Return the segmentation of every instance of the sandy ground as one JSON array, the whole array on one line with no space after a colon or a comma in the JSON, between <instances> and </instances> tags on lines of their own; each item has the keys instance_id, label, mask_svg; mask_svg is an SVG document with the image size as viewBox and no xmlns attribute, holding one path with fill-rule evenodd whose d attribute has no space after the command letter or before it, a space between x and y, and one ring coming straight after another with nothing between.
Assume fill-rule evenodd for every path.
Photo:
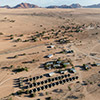
<instances>
[{"instance_id":1,"label":"sandy ground","mask_svg":"<svg viewBox=\"0 0 100 100\"><path fill-rule=\"evenodd\" d=\"M0 96L1 100L5 100L4 97L9 99L10 94L15 92L19 89L14 87L14 79L21 77L26 77L40 75L51 72L56 70L45 71L43 68L40 68L40 65L48 61L50 61L56 59L60 57L64 59L69 58L72 60L74 66L82 65L88 63L92 63L94 62L99 63L100 61L100 26L99 28L100 22L100 9L53 9L37 8L35 9L0 9L0 33L3 33L3 35L0 35ZM74 100L75 98L78 100L99 100L100 96L100 76L98 72L99 72L100 68L98 67L94 67L88 71L83 71L80 67L76 67L77 74L79 75L79 83L73 82L62 85L46 90L40 92L36 94L37 95L33 98L26 97L22 95L21 97L17 96L10 96L13 100L37 100L39 97L41 100L45 100L46 97L51 97L55 100ZM73 37L71 38L72 42L72 43L62 45L55 42L56 39L45 40L34 42L12 42L14 41L9 39L8 35L13 35L14 39L15 39L19 38L18 35L22 34L25 36L21 37L20 37L22 40L27 39L32 35L36 34L36 31L40 32L45 31L49 31L47 30L54 29L59 30L58 26L65 25L63 26L68 26L69 23L86 24L87 26L91 25L91 22L93 24L92 28L89 27L85 29L82 33L73 33L72 32ZM28 67L29 71L25 72L15 73L11 71L17 67L17 66ZM74 51L74 56L65 54L56 54L62 50L61 47L65 48L66 50L73 49ZM54 44L56 48L50 49L47 48L47 43L52 43ZM50 54L55 54L53 58L50 59L43 57ZM37 62L33 63L22 63L26 61L30 61L33 59L38 60ZM12 59L11 57L15 56L16 55L23 54L23 53L27 54L23 56L19 56L16 58ZM11 65L15 66L11 69L4 69L4 67L7 67L12 66ZM87 81L89 85L82 85L83 81ZM61 90L63 91L60 94L59 92L55 92L56 89ZM69 85L72 89L71 91L67 90ZM92 53L96 53L96 55L92 56L90 54ZM90 85L89 82L93 82ZM46 95L46 92L48 92L48 95ZM71 33L67 33L67 34L71 34ZM41 93L43 94L41 97ZM67 21L70 20L69 22Z\"/></svg>"}]
</instances>

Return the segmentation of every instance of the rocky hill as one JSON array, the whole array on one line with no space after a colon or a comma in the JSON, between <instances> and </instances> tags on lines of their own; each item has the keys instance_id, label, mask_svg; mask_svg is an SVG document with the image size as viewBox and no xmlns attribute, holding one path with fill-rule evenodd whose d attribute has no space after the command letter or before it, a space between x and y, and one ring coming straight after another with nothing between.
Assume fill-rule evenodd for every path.
<instances>
[{"instance_id":1,"label":"rocky hill","mask_svg":"<svg viewBox=\"0 0 100 100\"><path fill-rule=\"evenodd\" d=\"M83 7L85 8L100 8L100 4L93 4L95 5L85 6Z\"/></svg>"},{"instance_id":2,"label":"rocky hill","mask_svg":"<svg viewBox=\"0 0 100 100\"><path fill-rule=\"evenodd\" d=\"M39 8L39 6L33 4L27 3L23 3L19 4L13 7L14 8Z\"/></svg>"},{"instance_id":3,"label":"rocky hill","mask_svg":"<svg viewBox=\"0 0 100 100\"><path fill-rule=\"evenodd\" d=\"M68 5L70 6L66 5L56 6L57 5L53 6L49 6L45 8L81 8L83 7L79 4L71 4L73 5Z\"/></svg>"},{"instance_id":4,"label":"rocky hill","mask_svg":"<svg viewBox=\"0 0 100 100\"><path fill-rule=\"evenodd\" d=\"M96 4L87 6L81 6L81 5L77 3L77 4L66 5L56 6L58 5L53 5L45 7L46 8L67 8L65 9L70 8L100 8L100 4ZM21 3L13 7L8 6L10 5L0 6L0 8L9 8L7 9L11 8L15 9L16 8L40 8L40 7L34 4L26 3Z\"/></svg>"}]
</instances>

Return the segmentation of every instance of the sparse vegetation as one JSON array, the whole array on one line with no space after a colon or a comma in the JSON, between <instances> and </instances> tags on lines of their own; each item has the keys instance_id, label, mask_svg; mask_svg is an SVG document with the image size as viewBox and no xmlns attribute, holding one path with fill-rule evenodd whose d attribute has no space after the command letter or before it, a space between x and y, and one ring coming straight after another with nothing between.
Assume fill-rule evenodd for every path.
<instances>
[{"instance_id":1,"label":"sparse vegetation","mask_svg":"<svg viewBox=\"0 0 100 100\"><path fill-rule=\"evenodd\" d=\"M3 35L2 31L1 33L0 31L0 35Z\"/></svg>"},{"instance_id":2,"label":"sparse vegetation","mask_svg":"<svg viewBox=\"0 0 100 100\"><path fill-rule=\"evenodd\" d=\"M13 70L13 72L17 72L28 71L28 69L29 68L25 67L26 68L18 66L17 68Z\"/></svg>"},{"instance_id":3,"label":"sparse vegetation","mask_svg":"<svg viewBox=\"0 0 100 100\"><path fill-rule=\"evenodd\" d=\"M70 86L68 86L68 90L71 91L72 90Z\"/></svg>"}]
</instances>

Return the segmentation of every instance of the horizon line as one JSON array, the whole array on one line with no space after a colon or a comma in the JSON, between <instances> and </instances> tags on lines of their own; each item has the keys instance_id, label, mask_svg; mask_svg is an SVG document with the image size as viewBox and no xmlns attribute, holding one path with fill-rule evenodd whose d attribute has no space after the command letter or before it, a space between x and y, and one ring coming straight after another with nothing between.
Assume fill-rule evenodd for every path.
<instances>
[{"instance_id":1,"label":"horizon line","mask_svg":"<svg viewBox=\"0 0 100 100\"><path fill-rule=\"evenodd\" d=\"M38 7L43 7L54 6L60 6L64 5L71 6L73 4L78 4L82 6L87 6L96 5L100 4L100 3L87 5L82 5L79 3L74 3L67 5L68 4L56 5L54 4L46 6L40 6ZM26 2L20 2L22 3L17 3L16 5L10 6L9 4L7 5L8 4L4 5L0 5L0 7L4 6L15 7L15 6L23 3L32 4L39 6L38 5L38 4Z\"/></svg>"}]
</instances>

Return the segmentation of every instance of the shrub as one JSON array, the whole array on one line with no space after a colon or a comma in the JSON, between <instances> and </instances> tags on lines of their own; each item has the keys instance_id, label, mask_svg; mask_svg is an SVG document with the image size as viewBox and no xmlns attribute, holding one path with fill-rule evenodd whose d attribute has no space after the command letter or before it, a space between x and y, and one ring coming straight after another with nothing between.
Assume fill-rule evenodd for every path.
<instances>
[{"instance_id":1,"label":"shrub","mask_svg":"<svg viewBox=\"0 0 100 100\"><path fill-rule=\"evenodd\" d=\"M26 94L29 94L29 90L26 90Z\"/></svg>"},{"instance_id":2,"label":"shrub","mask_svg":"<svg viewBox=\"0 0 100 100\"><path fill-rule=\"evenodd\" d=\"M14 67L12 64L10 67L10 69Z\"/></svg>"},{"instance_id":3,"label":"shrub","mask_svg":"<svg viewBox=\"0 0 100 100\"><path fill-rule=\"evenodd\" d=\"M24 35L22 34L19 36L22 37Z\"/></svg>"},{"instance_id":4,"label":"shrub","mask_svg":"<svg viewBox=\"0 0 100 100\"><path fill-rule=\"evenodd\" d=\"M28 42L30 40L25 40L22 42Z\"/></svg>"},{"instance_id":5,"label":"shrub","mask_svg":"<svg viewBox=\"0 0 100 100\"><path fill-rule=\"evenodd\" d=\"M33 94L30 94L30 97L35 97L35 96L34 92Z\"/></svg>"},{"instance_id":6,"label":"shrub","mask_svg":"<svg viewBox=\"0 0 100 100\"><path fill-rule=\"evenodd\" d=\"M20 66L17 66L19 67L15 69L12 71L17 72L28 71L28 68L27 67L23 68L24 67L20 68Z\"/></svg>"},{"instance_id":7,"label":"shrub","mask_svg":"<svg viewBox=\"0 0 100 100\"><path fill-rule=\"evenodd\" d=\"M2 31L1 33L0 31L0 35L3 35Z\"/></svg>"},{"instance_id":8,"label":"shrub","mask_svg":"<svg viewBox=\"0 0 100 100\"><path fill-rule=\"evenodd\" d=\"M17 91L17 95L21 95L23 93L22 90L18 90L20 91Z\"/></svg>"},{"instance_id":9,"label":"shrub","mask_svg":"<svg viewBox=\"0 0 100 100\"><path fill-rule=\"evenodd\" d=\"M71 91L71 87L69 86L68 85L68 90Z\"/></svg>"},{"instance_id":10,"label":"shrub","mask_svg":"<svg viewBox=\"0 0 100 100\"><path fill-rule=\"evenodd\" d=\"M10 98L7 100L12 100L12 98Z\"/></svg>"},{"instance_id":11,"label":"shrub","mask_svg":"<svg viewBox=\"0 0 100 100\"><path fill-rule=\"evenodd\" d=\"M14 37L10 37L10 40L14 39L12 38Z\"/></svg>"},{"instance_id":12,"label":"shrub","mask_svg":"<svg viewBox=\"0 0 100 100\"><path fill-rule=\"evenodd\" d=\"M46 92L46 95L48 95L48 92Z\"/></svg>"},{"instance_id":13,"label":"shrub","mask_svg":"<svg viewBox=\"0 0 100 100\"><path fill-rule=\"evenodd\" d=\"M16 55L12 58L17 58L19 56L17 55Z\"/></svg>"},{"instance_id":14,"label":"shrub","mask_svg":"<svg viewBox=\"0 0 100 100\"><path fill-rule=\"evenodd\" d=\"M15 20L10 20L10 22L15 22Z\"/></svg>"}]
</instances>

